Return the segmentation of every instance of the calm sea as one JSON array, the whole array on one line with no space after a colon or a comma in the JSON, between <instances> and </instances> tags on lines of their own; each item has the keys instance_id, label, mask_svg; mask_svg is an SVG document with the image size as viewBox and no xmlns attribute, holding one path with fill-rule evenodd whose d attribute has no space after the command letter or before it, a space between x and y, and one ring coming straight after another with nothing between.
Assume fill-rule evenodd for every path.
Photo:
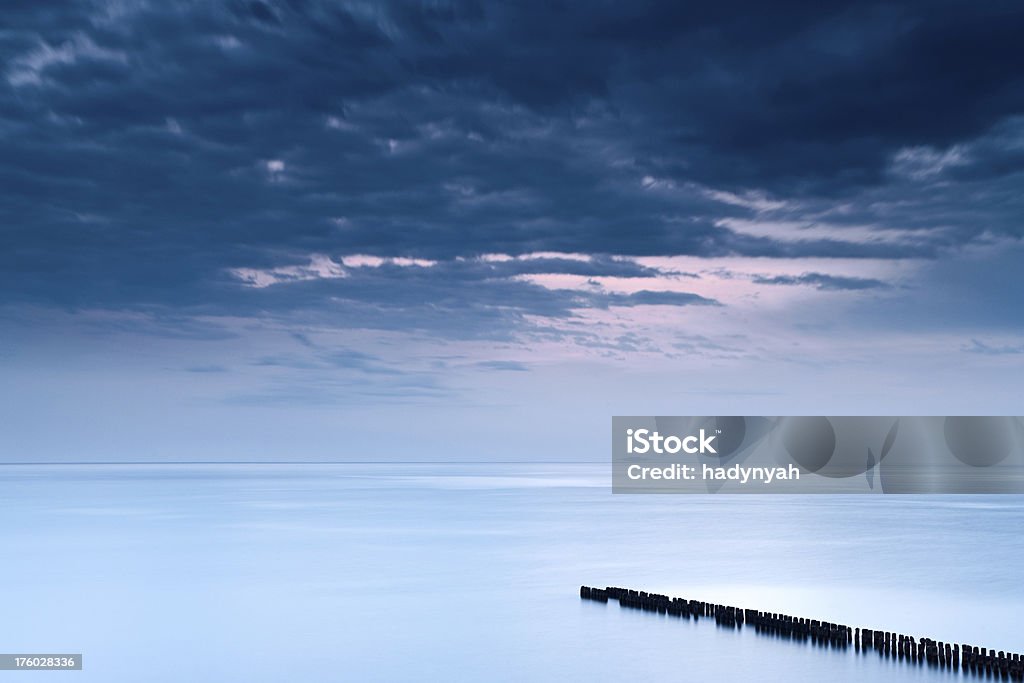
<instances>
[{"instance_id":1,"label":"calm sea","mask_svg":"<svg viewBox=\"0 0 1024 683\"><path fill-rule=\"evenodd\" d=\"M835 651L714 626L579 600L578 585L616 585L1019 652L1024 651L1024 497L834 497L611 495L608 465L389 464L385 465L164 465L0 466L0 597L0 652L82 652L84 671L6 674L35 681L118 682L669 680L914 681L965 680L961 673L935 671L849 651Z\"/></svg>"}]
</instances>

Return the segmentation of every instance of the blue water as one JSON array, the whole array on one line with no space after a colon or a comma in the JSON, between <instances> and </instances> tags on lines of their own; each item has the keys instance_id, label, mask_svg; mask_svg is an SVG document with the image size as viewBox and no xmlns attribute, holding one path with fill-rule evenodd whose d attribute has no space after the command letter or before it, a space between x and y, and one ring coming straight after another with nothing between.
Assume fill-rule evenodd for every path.
<instances>
[{"instance_id":1,"label":"blue water","mask_svg":"<svg viewBox=\"0 0 1024 683\"><path fill-rule=\"evenodd\" d=\"M222 465L0 466L0 598L0 652L82 652L84 671L12 673L6 677L105 683L152 681L350 681L699 680L886 681L965 680L963 673L935 671L849 651L838 652L738 631L579 600L578 585L616 585L1013 651L1024 651L1023 497L835 497L611 495L607 465L394 465Z\"/></svg>"}]
</instances>

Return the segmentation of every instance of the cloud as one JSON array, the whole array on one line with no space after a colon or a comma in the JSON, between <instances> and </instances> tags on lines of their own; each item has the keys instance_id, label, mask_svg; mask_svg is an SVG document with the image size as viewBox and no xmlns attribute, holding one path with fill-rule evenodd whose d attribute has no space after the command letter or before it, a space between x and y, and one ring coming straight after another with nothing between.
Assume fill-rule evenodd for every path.
<instances>
[{"instance_id":1,"label":"cloud","mask_svg":"<svg viewBox=\"0 0 1024 683\"><path fill-rule=\"evenodd\" d=\"M880 280L869 278L838 276L812 272L796 275L755 276L752 281L758 284L775 285L807 285L823 290L851 290L884 289L890 288L888 284Z\"/></svg>"},{"instance_id":2,"label":"cloud","mask_svg":"<svg viewBox=\"0 0 1024 683\"><path fill-rule=\"evenodd\" d=\"M399 330L455 340L515 341L599 311L643 318L646 306L712 306L723 315L753 299L789 302L779 292L870 294L893 286L878 262L947 264L969 250L1005 248L1023 239L1024 94L1017 68L1024 17L991 4L943 6L724 2L708 8L667 2L585 5L384 2L370 5L319 2L189 3L174 6L144 1L130 4L82 3L56 14L38 3L17 3L5 12L0 99L2 140L0 305L70 311L116 311L106 321L199 335L218 318L257 319L350 330ZM907 309L934 326L949 325L936 293L944 289L936 267L900 294ZM731 283L712 275L731 259L763 259L766 267ZM980 266L964 286L994 302L1000 290ZM644 257L696 258L696 267L672 271L641 264ZM1009 304L992 304L992 316L1013 324ZM841 270L803 263L842 260ZM590 284L544 286L576 277Z\"/></svg>"},{"instance_id":3,"label":"cloud","mask_svg":"<svg viewBox=\"0 0 1024 683\"><path fill-rule=\"evenodd\" d=\"M263 288L287 282L297 282L307 280L346 278L348 274L342 265L323 255L313 255L306 266L280 266L267 269L249 268L234 268L227 270L230 274L248 286L256 288Z\"/></svg>"},{"instance_id":4,"label":"cloud","mask_svg":"<svg viewBox=\"0 0 1024 683\"><path fill-rule=\"evenodd\" d=\"M489 361L479 361L475 366L488 370L502 371L525 372L529 370L528 366L521 362L504 360L493 360Z\"/></svg>"},{"instance_id":5,"label":"cloud","mask_svg":"<svg viewBox=\"0 0 1024 683\"><path fill-rule=\"evenodd\" d=\"M897 174L904 175L916 180L927 179L941 174L947 169L969 164L962 146L955 145L941 152L930 147L912 147L901 149L892 158L892 171Z\"/></svg>"},{"instance_id":6,"label":"cloud","mask_svg":"<svg viewBox=\"0 0 1024 683\"><path fill-rule=\"evenodd\" d=\"M969 344L964 346L962 350L972 353L994 356L1000 356L1024 354L1024 344L996 345L987 344L977 339L972 339Z\"/></svg>"},{"instance_id":7,"label":"cloud","mask_svg":"<svg viewBox=\"0 0 1024 683\"><path fill-rule=\"evenodd\" d=\"M127 61L127 55L120 50L104 48L96 44L88 34L78 33L55 46L41 41L36 47L14 59L7 72L8 83L16 88L35 86L42 86L48 70L55 70L59 67L70 67L82 62L111 62L124 65Z\"/></svg>"},{"instance_id":8,"label":"cloud","mask_svg":"<svg viewBox=\"0 0 1024 683\"><path fill-rule=\"evenodd\" d=\"M720 305L716 301L689 292L661 291L642 290L623 296L612 295L607 298L610 305L623 306L658 305L678 306L685 305Z\"/></svg>"},{"instance_id":9,"label":"cloud","mask_svg":"<svg viewBox=\"0 0 1024 683\"><path fill-rule=\"evenodd\" d=\"M210 364L212 365L199 365L186 367L185 371L190 373L203 374L217 374L227 372L227 368L222 365Z\"/></svg>"}]
</instances>

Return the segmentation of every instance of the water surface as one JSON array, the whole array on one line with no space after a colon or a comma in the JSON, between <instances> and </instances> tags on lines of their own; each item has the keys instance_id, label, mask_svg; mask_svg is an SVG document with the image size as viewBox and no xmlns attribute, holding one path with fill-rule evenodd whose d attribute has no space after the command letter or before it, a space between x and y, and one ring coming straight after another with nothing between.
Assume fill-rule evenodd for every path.
<instances>
[{"instance_id":1,"label":"water surface","mask_svg":"<svg viewBox=\"0 0 1024 683\"><path fill-rule=\"evenodd\" d=\"M579 600L579 584L620 586L1023 652L1024 585L1022 581L1024 497L907 497L611 495L607 464L356 465L152 465L0 466L0 541L5 549L0 576L6 618L0 621L0 652L83 652L85 670L15 675L83 682L191 681L656 680L720 680L865 681L963 680L965 676L832 650L698 623Z\"/></svg>"}]
</instances>

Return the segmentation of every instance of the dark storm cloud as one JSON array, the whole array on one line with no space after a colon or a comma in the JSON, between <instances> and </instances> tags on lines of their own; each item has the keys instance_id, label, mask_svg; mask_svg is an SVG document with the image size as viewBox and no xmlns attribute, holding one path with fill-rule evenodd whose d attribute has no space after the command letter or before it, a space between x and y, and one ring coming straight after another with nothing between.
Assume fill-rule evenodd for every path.
<instances>
[{"instance_id":1,"label":"dark storm cloud","mask_svg":"<svg viewBox=\"0 0 1024 683\"><path fill-rule=\"evenodd\" d=\"M715 301L695 294L682 292L642 290L628 295L619 295L608 297L611 305L627 306L650 305L719 305Z\"/></svg>"},{"instance_id":2,"label":"dark storm cloud","mask_svg":"<svg viewBox=\"0 0 1024 683\"><path fill-rule=\"evenodd\" d=\"M630 260L605 256L484 263L474 255L549 252L624 255L930 258L987 234L1020 238L1018 175L1024 159L1010 147L1024 103L1021 69L1024 12L1011 3L876 4L852 3L334 3L293 0L289 2L168 3L7 3L0 40L0 223L0 297L7 303L246 314L312 311L339 324L452 329L490 335L527 315L568 317L581 307L708 303L695 295L647 291L627 297L546 289L513 278L534 274L628 277L660 275ZM374 273L251 289L226 273L233 268L271 269L302 262L312 253L436 259L446 266L421 269L383 265ZM840 201L850 210L828 217L838 227L835 238L795 241L745 234L721 225L721 218L796 213ZM923 237L898 242L842 237L843 223L855 221L920 231ZM875 281L822 275L810 284L825 289L878 287ZM767 210L744 198L749 190L786 200ZM736 192L734 201L706 191Z\"/></svg>"},{"instance_id":3,"label":"dark storm cloud","mask_svg":"<svg viewBox=\"0 0 1024 683\"><path fill-rule=\"evenodd\" d=\"M563 274L593 277L646 278L663 276L696 277L692 274L667 271L645 266L626 258L597 254L585 257L533 256L525 258L511 258L506 256L477 258L461 258L422 265L403 265L390 260L371 267L349 267L349 272L370 276L377 275L383 277L443 277L467 281L505 279L524 275Z\"/></svg>"},{"instance_id":4,"label":"dark storm cloud","mask_svg":"<svg viewBox=\"0 0 1024 683\"><path fill-rule=\"evenodd\" d=\"M825 290L850 290L883 289L890 287L887 283L876 279L866 278L836 276L811 272L793 276L788 275L770 276L755 276L752 281L758 284L779 285L806 285Z\"/></svg>"}]
</instances>

